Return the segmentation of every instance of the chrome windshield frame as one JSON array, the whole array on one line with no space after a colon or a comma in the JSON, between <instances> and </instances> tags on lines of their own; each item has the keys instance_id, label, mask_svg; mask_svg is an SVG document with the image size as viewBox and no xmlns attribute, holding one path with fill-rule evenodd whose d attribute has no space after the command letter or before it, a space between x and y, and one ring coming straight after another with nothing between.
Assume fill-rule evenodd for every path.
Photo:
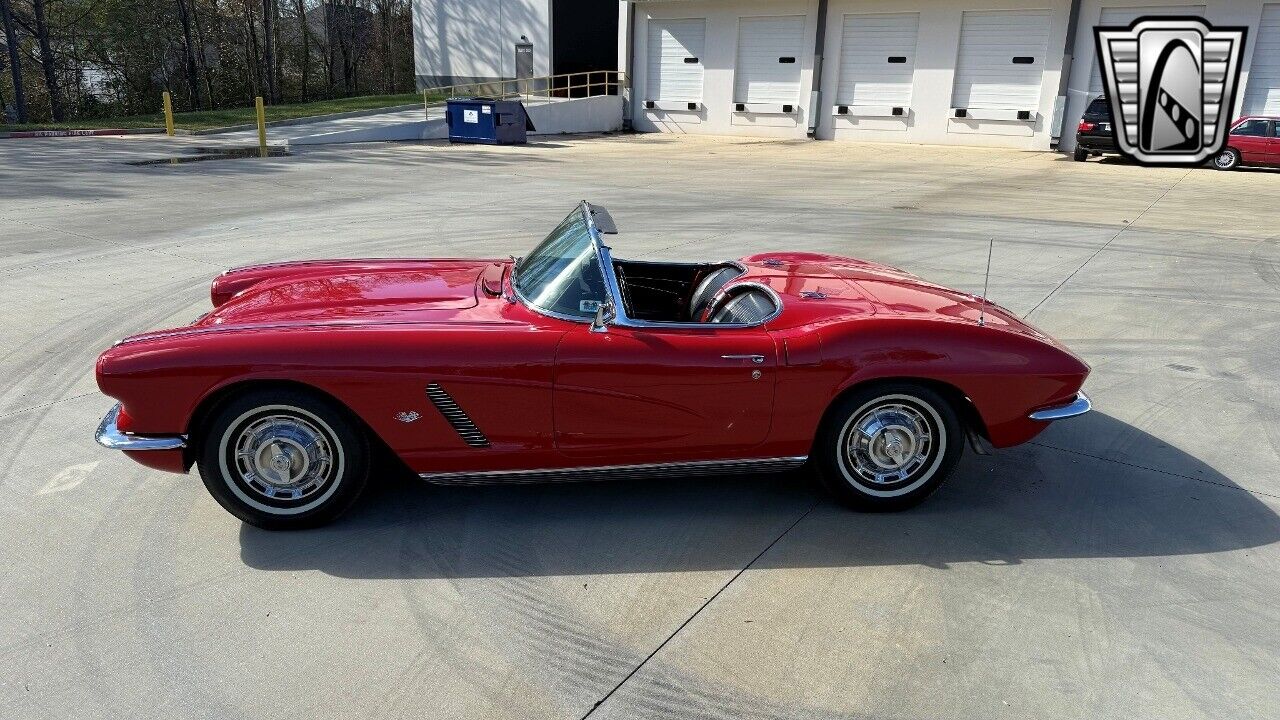
<instances>
[{"instance_id":1,"label":"chrome windshield frame","mask_svg":"<svg viewBox=\"0 0 1280 720\"><path fill-rule=\"evenodd\" d=\"M592 318L572 315L541 307L533 302L521 292L516 282L520 262L527 260L529 256L525 255L513 260L509 280L513 295L523 307L538 314L555 319L582 324L588 324L592 323ZM575 210L584 213L589 230L589 238L598 261L599 255L598 233L594 232L589 209L589 204L583 200ZM608 277L605 276L606 290L608 292Z\"/></svg>"},{"instance_id":2,"label":"chrome windshield frame","mask_svg":"<svg viewBox=\"0 0 1280 720\"><path fill-rule=\"evenodd\" d=\"M637 329L694 329L706 331L760 327L773 320L781 314L783 307L781 299L773 289L762 283L753 281L735 283L734 287L751 287L767 293L775 305L775 311L759 322L751 323L658 322L632 318L627 315L621 287L617 277L610 246L604 242L603 235L617 233L610 216L608 228L604 230L597 224L593 215L593 206L584 199L576 208L584 217L599 269L604 279L608 302L612 305L614 318L608 325ZM590 325L594 318L575 316L543 308L533 303L520 291L515 282L517 264L513 262L510 281L513 294L524 307L536 313L559 320ZM746 271L740 262L730 261L734 265Z\"/></svg>"},{"instance_id":3,"label":"chrome windshield frame","mask_svg":"<svg viewBox=\"0 0 1280 720\"><path fill-rule=\"evenodd\" d=\"M618 281L610 247L603 241L603 234L596 224L592 215L590 203L584 200L581 204L581 210L586 216L588 227L613 308L615 318L609 325L638 329L697 329L707 331L723 329L738 329L759 327L778 317L782 311L782 300L773 289L759 282L751 281L735 283L734 287L751 287L762 291L769 295L775 306L775 312L755 323L661 322L635 319L627 315L621 287ZM737 267L742 267L741 263L733 262Z\"/></svg>"}]
</instances>

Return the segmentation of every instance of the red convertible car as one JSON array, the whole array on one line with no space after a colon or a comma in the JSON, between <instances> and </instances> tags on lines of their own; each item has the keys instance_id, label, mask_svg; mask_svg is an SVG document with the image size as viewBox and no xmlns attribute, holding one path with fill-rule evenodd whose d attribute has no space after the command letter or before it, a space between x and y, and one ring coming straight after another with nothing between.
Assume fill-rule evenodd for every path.
<instances>
[{"instance_id":1,"label":"red convertible car","mask_svg":"<svg viewBox=\"0 0 1280 720\"><path fill-rule=\"evenodd\" d=\"M216 277L210 290L214 309L189 326L128 337L100 355L95 372L102 392L120 401L103 420L96 439L149 467L182 473L195 463L212 497L244 522L277 530L326 523L351 506L367 483L371 455L386 448L426 480L439 483L527 482L770 471L810 464L834 496L861 510L889 510L910 507L938 489L969 443L978 451L1026 442L1053 421L1087 412L1091 404L1080 390L1090 368L1068 349L996 305L887 266L815 253L771 253L718 263L641 262L613 258L604 237L617 231L607 212L584 201L527 256L515 260L379 259L293 262L237 268Z\"/></svg>"}]
</instances>

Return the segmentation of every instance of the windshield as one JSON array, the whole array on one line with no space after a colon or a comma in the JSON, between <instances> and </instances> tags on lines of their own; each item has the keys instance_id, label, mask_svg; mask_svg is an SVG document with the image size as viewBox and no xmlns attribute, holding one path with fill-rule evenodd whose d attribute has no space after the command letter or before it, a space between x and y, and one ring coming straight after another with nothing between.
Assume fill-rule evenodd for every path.
<instances>
[{"instance_id":1,"label":"windshield","mask_svg":"<svg viewBox=\"0 0 1280 720\"><path fill-rule=\"evenodd\" d=\"M605 284L584 213L580 208L575 210L528 255L520 260L516 266L513 281L516 292L525 302L537 309L574 318L591 319L600 305L608 299Z\"/></svg>"}]
</instances>

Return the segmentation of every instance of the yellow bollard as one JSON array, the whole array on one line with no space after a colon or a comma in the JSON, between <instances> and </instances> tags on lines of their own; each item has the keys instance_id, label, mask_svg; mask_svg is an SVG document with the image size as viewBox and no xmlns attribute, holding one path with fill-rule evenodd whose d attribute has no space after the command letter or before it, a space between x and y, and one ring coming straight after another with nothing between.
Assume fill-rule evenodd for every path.
<instances>
[{"instance_id":1,"label":"yellow bollard","mask_svg":"<svg viewBox=\"0 0 1280 720\"><path fill-rule=\"evenodd\" d=\"M267 149L265 119L265 115L263 99L260 95L255 98L255 103L260 153L260 157L267 157Z\"/></svg>"},{"instance_id":2,"label":"yellow bollard","mask_svg":"<svg viewBox=\"0 0 1280 720\"><path fill-rule=\"evenodd\" d=\"M166 132L168 136L175 136L174 120L172 106L170 91L164 91L162 95L163 113L164 112Z\"/></svg>"}]
</instances>

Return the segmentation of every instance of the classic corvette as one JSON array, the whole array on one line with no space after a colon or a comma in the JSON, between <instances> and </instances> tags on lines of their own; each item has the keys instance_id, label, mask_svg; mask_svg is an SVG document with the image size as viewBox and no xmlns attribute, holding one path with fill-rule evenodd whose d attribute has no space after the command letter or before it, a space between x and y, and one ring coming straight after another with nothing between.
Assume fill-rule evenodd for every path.
<instances>
[{"instance_id":1,"label":"classic corvette","mask_svg":"<svg viewBox=\"0 0 1280 720\"><path fill-rule=\"evenodd\" d=\"M104 417L96 439L149 467L183 473L194 463L211 495L237 518L260 527L283 529L322 525L350 507L367 484L372 454L388 450L414 472L435 483L498 483L775 471L808 464L836 498L860 510L895 510L916 504L938 489L968 444L979 453L1028 441L1053 421L1087 412L1091 403L1080 390L1090 368L1067 348L998 306L885 265L816 253L776 252L716 263L643 262L614 258L604 238L617 230L605 209L582 202L525 258L506 260L422 259L325 260L258 265L226 271L211 283L212 310L189 326L131 336L102 353L95 368L100 389L120 402Z\"/></svg>"}]
</instances>

